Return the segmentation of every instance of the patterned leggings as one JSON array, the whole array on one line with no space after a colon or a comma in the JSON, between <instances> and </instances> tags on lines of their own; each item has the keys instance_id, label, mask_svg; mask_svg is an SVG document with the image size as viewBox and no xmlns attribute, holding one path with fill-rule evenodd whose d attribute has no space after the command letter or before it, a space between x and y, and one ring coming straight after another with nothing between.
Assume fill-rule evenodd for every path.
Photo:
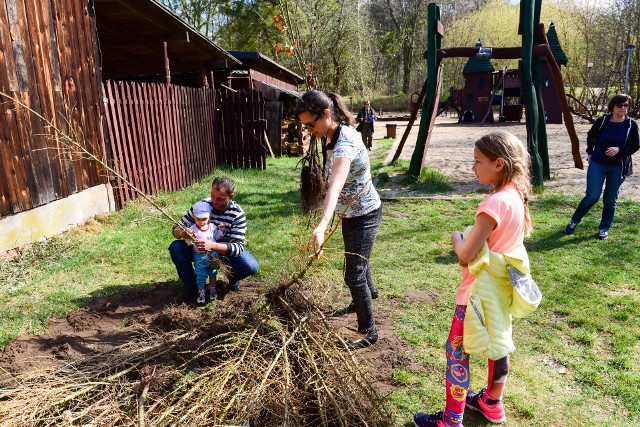
<instances>
[{"instance_id":1,"label":"patterned leggings","mask_svg":"<svg viewBox=\"0 0 640 427\"><path fill-rule=\"evenodd\" d=\"M464 352L463 341L464 320L467 306L463 305L456 305L451 327L446 346L447 365L446 382L446 408L444 412L444 419L447 424L452 426L461 425L463 418L466 398L470 380L469 361L469 354ZM488 385L487 390L491 390L492 384L501 384L500 390L504 385L508 371L508 356L497 361L488 360Z\"/></svg>"}]
</instances>

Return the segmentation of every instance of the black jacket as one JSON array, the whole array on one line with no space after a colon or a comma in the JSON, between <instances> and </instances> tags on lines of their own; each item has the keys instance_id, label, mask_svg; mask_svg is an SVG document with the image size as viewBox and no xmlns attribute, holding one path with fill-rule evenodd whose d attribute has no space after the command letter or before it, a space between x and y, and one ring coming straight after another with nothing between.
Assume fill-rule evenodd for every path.
<instances>
[{"instance_id":1,"label":"black jacket","mask_svg":"<svg viewBox=\"0 0 640 427\"><path fill-rule=\"evenodd\" d=\"M625 119L627 134L625 142L621 148L620 154L622 163L622 176L630 176L632 173L632 162L631 157L640 147L639 125L636 121L627 116ZM587 137L587 154L591 155L599 141L602 128L610 121L612 114L607 114L597 119L588 132Z\"/></svg>"}]
</instances>

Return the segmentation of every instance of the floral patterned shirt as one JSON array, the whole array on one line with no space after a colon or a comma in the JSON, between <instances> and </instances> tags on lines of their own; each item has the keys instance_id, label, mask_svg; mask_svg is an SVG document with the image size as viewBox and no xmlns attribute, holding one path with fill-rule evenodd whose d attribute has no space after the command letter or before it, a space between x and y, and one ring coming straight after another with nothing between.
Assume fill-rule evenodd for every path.
<instances>
[{"instance_id":1,"label":"floral patterned shirt","mask_svg":"<svg viewBox=\"0 0 640 427\"><path fill-rule=\"evenodd\" d=\"M346 218L362 216L374 211L381 206L380 197L372 183L368 153L367 149L362 141L361 134L352 127L341 124L335 133L331 141L326 147L327 152L326 171L330 175L336 158L347 158L351 161L350 168L345 183L339 196L335 212L341 215L344 211Z\"/></svg>"}]
</instances>

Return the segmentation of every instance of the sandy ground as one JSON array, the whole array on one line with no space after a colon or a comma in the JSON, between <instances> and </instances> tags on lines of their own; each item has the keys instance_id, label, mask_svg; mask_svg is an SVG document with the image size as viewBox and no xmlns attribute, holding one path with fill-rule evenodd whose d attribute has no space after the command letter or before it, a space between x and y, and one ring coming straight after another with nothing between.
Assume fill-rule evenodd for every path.
<instances>
[{"instance_id":1,"label":"sandy ground","mask_svg":"<svg viewBox=\"0 0 640 427\"><path fill-rule=\"evenodd\" d=\"M437 117L427 152L427 165L441 171L455 182L452 194L463 194L476 191L479 187L471 168L473 153L473 142L485 134L498 129L508 131L519 137L522 141L526 141L526 127L524 121L520 123L495 123L482 126L478 124L459 124L456 117ZM585 190L587 165L586 158L586 134L590 127L589 123L576 121L575 128L580 141L580 149L585 170L575 169L571 151L571 144L565 124L547 124L547 131L551 176L551 180L544 182L545 192L553 192L570 196L583 194ZM395 144L387 156L387 162L392 158L407 126L408 121L395 121L391 122L378 122L374 136L374 148L376 139L386 137L386 123L397 123ZM640 201L640 171L627 178L620 191L620 197ZM410 132L400 158L409 160L414 150L419 129L417 120ZM394 182L380 193L388 197L407 195L406 190ZM639 164L638 155L634 160Z\"/></svg>"}]
</instances>

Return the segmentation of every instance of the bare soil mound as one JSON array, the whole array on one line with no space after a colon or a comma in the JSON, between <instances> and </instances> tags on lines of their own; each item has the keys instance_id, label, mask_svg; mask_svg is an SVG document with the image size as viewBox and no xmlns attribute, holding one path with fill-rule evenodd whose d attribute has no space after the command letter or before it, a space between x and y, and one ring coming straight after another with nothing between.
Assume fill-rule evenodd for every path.
<instances>
[{"instance_id":1,"label":"bare soil mound","mask_svg":"<svg viewBox=\"0 0 640 427\"><path fill-rule=\"evenodd\" d=\"M130 290L110 296L97 298L89 302L82 308L63 318L51 318L46 334L21 337L3 349L1 353L0 369L5 370L5 374L0 376L0 382L9 383L11 375L20 372L29 372L43 368L56 368L98 353L106 352L134 340L146 331L199 330L199 339L205 339L216 334L229 331L247 309L262 296L262 290L257 281L244 280L241 291L227 293L222 300L216 301L212 313L214 321L203 322L203 307L192 301L183 302L181 285L177 283L160 283L151 290ZM410 366L415 369L419 369L413 358L410 346L403 340L395 336L392 315L378 311L377 317L380 339L376 345L360 350L355 355L369 367L370 376L383 395L392 391L392 371L399 366ZM355 313L345 313L349 300L343 300L321 308L338 331L345 336L352 336L356 323Z\"/></svg>"}]
</instances>

